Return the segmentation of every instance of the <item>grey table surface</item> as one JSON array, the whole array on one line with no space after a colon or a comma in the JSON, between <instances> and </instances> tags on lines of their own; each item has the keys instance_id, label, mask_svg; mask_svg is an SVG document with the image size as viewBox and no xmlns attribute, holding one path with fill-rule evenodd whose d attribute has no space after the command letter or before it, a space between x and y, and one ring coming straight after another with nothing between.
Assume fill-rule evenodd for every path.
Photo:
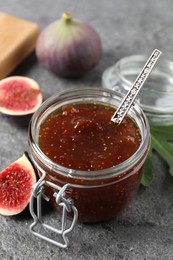
<instances>
[{"instance_id":1,"label":"grey table surface","mask_svg":"<svg viewBox=\"0 0 173 260\"><path fill-rule=\"evenodd\" d=\"M30 233L29 226L32 222L31 216L27 211L15 217L8 217L0 216L0 260L23 260L74 259L80 260L91 259L99 260L118 259L138 260L143 259L173 259L173 179L168 172L168 167L156 153L153 158L154 162L154 182L146 189L140 188L137 195L131 204L115 219L108 222L95 225L86 225L78 224L70 237L71 243L68 249L60 249L55 246L37 238ZM71 11L74 17L90 23L101 36L103 48L103 56L97 67L85 76L79 79L72 80L60 78L45 70L38 62L33 52L12 74L28 76L38 81L42 89L45 99L63 89L88 86L101 86L101 77L104 70L122 57L134 54L149 54L156 48L160 49L166 57L173 60L173 1L169 0L147 0L143 1L137 0L109 0L75 1L23 0L0 0L1 11L35 22L43 29L51 22L59 18L64 11ZM0 171L21 156L27 148L27 138L28 124L21 124L20 120L15 120L0 113ZM51 209L46 212L45 219L56 225L59 220L57 214Z\"/></svg>"}]
</instances>

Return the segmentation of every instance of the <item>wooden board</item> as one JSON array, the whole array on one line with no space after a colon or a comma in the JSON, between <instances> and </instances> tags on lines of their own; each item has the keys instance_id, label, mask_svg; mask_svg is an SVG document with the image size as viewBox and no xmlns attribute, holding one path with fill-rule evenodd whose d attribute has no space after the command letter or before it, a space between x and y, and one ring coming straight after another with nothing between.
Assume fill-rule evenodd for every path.
<instances>
[{"instance_id":1,"label":"wooden board","mask_svg":"<svg viewBox=\"0 0 173 260\"><path fill-rule=\"evenodd\" d=\"M24 20L14 16L12 16L8 14L0 12L0 79L1 79L5 77L22 61L34 50L37 38L39 34L40 30L38 25L29 21Z\"/></svg>"}]
</instances>

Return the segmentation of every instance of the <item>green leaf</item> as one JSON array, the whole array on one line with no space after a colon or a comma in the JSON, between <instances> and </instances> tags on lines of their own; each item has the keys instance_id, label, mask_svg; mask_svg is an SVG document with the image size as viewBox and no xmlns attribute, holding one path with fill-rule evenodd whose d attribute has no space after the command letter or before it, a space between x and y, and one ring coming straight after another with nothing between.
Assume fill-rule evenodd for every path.
<instances>
[{"instance_id":1,"label":"green leaf","mask_svg":"<svg viewBox=\"0 0 173 260\"><path fill-rule=\"evenodd\" d=\"M169 167L169 172L172 177L173 175L173 147L170 142L173 142L173 125L168 125L170 126L152 126L150 127L151 141L151 146L150 151L147 157L146 162L144 166L143 175L142 174L141 184L145 186L149 186L153 179L152 164L152 152L153 150L157 152L168 165Z\"/></svg>"},{"instance_id":2,"label":"green leaf","mask_svg":"<svg viewBox=\"0 0 173 260\"><path fill-rule=\"evenodd\" d=\"M150 149L147 157L146 160L144 167L142 176L141 180L141 184L146 187L148 187L151 183L152 182L154 177L153 178L152 165L152 150Z\"/></svg>"},{"instance_id":3,"label":"green leaf","mask_svg":"<svg viewBox=\"0 0 173 260\"><path fill-rule=\"evenodd\" d=\"M167 126L150 126L150 129L151 135L158 135L163 139L168 140L166 141L170 140L170 141L172 140L173 142L173 125L169 125Z\"/></svg>"},{"instance_id":4,"label":"green leaf","mask_svg":"<svg viewBox=\"0 0 173 260\"><path fill-rule=\"evenodd\" d=\"M170 174L173 176L173 148L169 143L162 139L161 139L159 135L158 135L153 136L152 134L152 145L153 149L157 151L160 156L166 161L169 167Z\"/></svg>"}]
</instances>

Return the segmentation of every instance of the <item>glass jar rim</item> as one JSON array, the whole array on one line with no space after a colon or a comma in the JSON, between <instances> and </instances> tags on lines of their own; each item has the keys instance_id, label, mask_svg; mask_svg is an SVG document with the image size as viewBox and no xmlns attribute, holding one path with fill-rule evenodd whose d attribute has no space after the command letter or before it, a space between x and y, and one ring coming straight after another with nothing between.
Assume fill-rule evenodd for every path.
<instances>
[{"instance_id":1,"label":"glass jar rim","mask_svg":"<svg viewBox=\"0 0 173 260\"><path fill-rule=\"evenodd\" d=\"M149 120L150 124L159 125L167 125L172 124L173 120L173 101L172 103L173 95L173 61L169 60L165 57L161 57L152 71L146 82L140 91L138 98L139 104L145 113ZM118 91L123 94L127 93L135 80L142 69L147 59L147 55L132 55L130 56L124 57L119 60L112 66L108 68L103 72L102 77L102 83L103 87L113 90Z\"/></svg>"},{"instance_id":2,"label":"glass jar rim","mask_svg":"<svg viewBox=\"0 0 173 260\"><path fill-rule=\"evenodd\" d=\"M40 114L45 114L50 105L58 101L61 102L65 97L67 101L70 101L72 97L71 94L76 95L83 98L83 102L87 97L95 97L99 94L104 93L103 97L109 100L111 99L122 101L123 95L114 91L107 89L101 88L87 87L82 88L74 88L63 91L52 96L46 100L34 114L30 122L29 129L29 140L30 154L33 161L36 162L32 155L34 153L39 161L41 161L47 167L60 175L76 179L95 180L104 179L108 179L113 177L118 176L129 170L141 160L146 152L150 142L149 130L149 126L148 121L144 113L136 102L130 109L129 111L133 112L133 114L140 116L140 127L137 119L136 123L140 130L142 137L140 145L136 152L133 155L123 162L115 166L101 170L93 171L87 171L72 169L61 165L56 163L45 155L40 148L36 139L35 132L37 120ZM108 105L110 103L103 101Z\"/></svg>"},{"instance_id":3,"label":"glass jar rim","mask_svg":"<svg viewBox=\"0 0 173 260\"><path fill-rule=\"evenodd\" d=\"M135 63L133 64L140 62L143 64L145 63L147 59L147 55L132 55L130 56L124 57L117 61L117 62L114 66L110 67L113 69L114 67L116 70L117 75L122 81L124 83L128 86L131 86L132 82L129 80L120 72L123 68L125 66L129 63ZM156 67L154 67L151 73L156 72L156 73L162 68L164 68L168 70L170 75L171 73L173 78L173 62L170 60L161 57L158 61ZM159 92L165 92L163 87L163 89L158 91ZM170 94L173 95L173 88L172 91ZM141 89L145 91L145 88ZM151 91L157 91L155 90L151 89L153 90ZM139 68L142 69L142 68L143 67Z\"/></svg>"}]
</instances>

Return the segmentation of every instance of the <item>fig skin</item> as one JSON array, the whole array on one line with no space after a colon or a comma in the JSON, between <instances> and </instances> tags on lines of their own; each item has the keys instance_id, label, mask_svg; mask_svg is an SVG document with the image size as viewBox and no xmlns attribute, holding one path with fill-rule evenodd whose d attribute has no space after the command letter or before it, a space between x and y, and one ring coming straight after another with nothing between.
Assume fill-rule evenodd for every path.
<instances>
[{"instance_id":1,"label":"fig skin","mask_svg":"<svg viewBox=\"0 0 173 260\"><path fill-rule=\"evenodd\" d=\"M101 57L102 53L101 39L98 34L91 26L80 21L73 20L70 13L64 13L61 19L52 23L40 33L36 45L36 55L40 63L47 69L53 72L61 77L76 77L81 76L85 74L94 68L98 63Z\"/></svg>"},{"instance_id":2,"label":"fig skin","mask_svg":"<svg viewBox=\"0 0 173 260\"><path fill-rule=\"evenodd\" d=\"M0 112L7 115L18 116L20 116L32 114L38 109L41 104L43 100L43 96L41 92L40 87L36 81L28 77L20 76L11 76L0 80Z\"/></svg>"},{"instance_id":3,"label":"fig skin","mask_svg":"<svg viewBox=\"0 0 173 260\"><path fill-rule=\"evenodd\" d=\"M16 215L20 213L26 208L29 203L32 192L32 187L36 182L36 176L35 171L31 163L25 154L23 154L23 156L16 161L11 164L5 169L0 173L0 213L1 215L10 216Z\"/></svg>"}]
</instances>

